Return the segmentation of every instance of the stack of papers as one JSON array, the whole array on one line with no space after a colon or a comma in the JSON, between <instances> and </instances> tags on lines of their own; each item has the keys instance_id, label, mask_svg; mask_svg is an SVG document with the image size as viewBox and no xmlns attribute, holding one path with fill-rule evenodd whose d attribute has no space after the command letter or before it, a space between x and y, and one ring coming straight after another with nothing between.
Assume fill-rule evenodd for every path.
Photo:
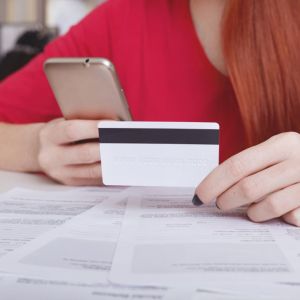
<instances>
[{"instance_id":1,"label":"stack of papers","mask_svg":"<svg viewBox=\"0 0 300 300\"><path fill-rule=\"evenodd\" d=\"M225 215L213 206L194 207L191 202L194 190L189 189L167 188L77 188L66 192L42 192L20 189L15 189L1 196L0 201L0 294L2 300L14 300L22 297L26 299L106 299L110 300L133 299L169 300L174 299L194 300L201 299L271 299L299 299L300 289L300 228L293 227L278 220L263 224L254 224L247 220L244 209L238 209Z\"/></svg>"}]
</instances>

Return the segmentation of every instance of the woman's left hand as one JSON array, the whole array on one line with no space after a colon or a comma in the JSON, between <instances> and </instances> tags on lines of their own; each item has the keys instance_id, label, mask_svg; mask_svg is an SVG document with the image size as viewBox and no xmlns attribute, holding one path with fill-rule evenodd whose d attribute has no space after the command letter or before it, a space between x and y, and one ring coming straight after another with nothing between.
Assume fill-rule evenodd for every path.
<instances>
[{"instance_id":1,"label":"woman's left hand","mask_svg":"<svg viewBox=\"0 0 300 300\"><path fill-rule=\"evenodd\" d=\"M300 134L292 132L278 134L265 142L250 148L230 158L219 166L206 177L196 189L196 194L200 200L198 204L211 202L217 199L216 205L220 210L225 211L233 209L241 206L248 205L247 213L250 219L255 222L261 222L276 218L281 217L287 222L300 227Z\"/></svg>"}]
</instances>

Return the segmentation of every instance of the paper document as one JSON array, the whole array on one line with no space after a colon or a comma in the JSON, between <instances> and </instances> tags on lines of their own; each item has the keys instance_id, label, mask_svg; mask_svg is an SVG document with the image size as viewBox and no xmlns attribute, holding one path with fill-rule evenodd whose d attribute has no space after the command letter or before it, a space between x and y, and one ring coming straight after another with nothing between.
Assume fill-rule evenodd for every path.
<instances>
[{"instance_id":1,"label":"paper document","mask_svg":"<svg viewBox=\"0 0 300 300\"><path fill-rule=\"evenodd\" d=\"M122 286L118 286L110 284L90 284L79 282L53 280L37 279L26 277L11 277L0 278L0 285L1 299L10 300L22 299L39 300L60 300L64 299L81 300L122 300L126 299L155 300L231 300L249 300L258 299L280 300L284 299L295 300L299 300L299 288L295 287L288 287L280 285L268 284L262 283L253 285L236 283L234 288L230 291L226 292L221 292L204 289L191 289L178 287L173 289L157 288L153 287L149 288L143 288ZM233 290L237 289L243 289L243 293L237 293Z\"/></svg>"},{"instance_id":2,"label":"paper document","mask_svg":"<svg viewBox=\"0 0 300 300\"><path fill-rule=\"evenodd\" d=\"M29 226L23 229L24 222L18 222L12 231L11 237L26 236L22 244L20 237L19 246L0 260L0 271L15 273L17 277L0 275L0 291L1 299L12 300L23 298L34 300L43 299L59 300L63 299L108 300L136 299L153 300L188 300L265 299L280 300L285 299L298 300L300 292L299 267L300 248L299 243L300 229L276 221L265 224L253 224L247 220L243 208L225 215L213 207L194 208L191 203L194 189L155 188L135 189L84 188L71 190L70 192L36 192L25 190L15 190L7 194L0 202L2 213L10 217L21 215ZM114 283L108 283L108 277L113 262L111 278ZM45 224L41 221L49 222L50 226L40 225L44 229L39 230L39 224ZM119 242L118 240L125 213L124 225ZM115 247L119 243L117 252L114 257ZM274 284L277 280L283 284ZM15 216L11 211L18 212ZM36 235L40 237L32 240Z\"/></svg>"},{"instance_id":3,"label":"paper document","mask_svg":"<svg viewBox=\"0 0 300 300\"><path fill-rule=\"evenodd\" d=\"M124 214L128 195L127 193L114 193L106 200L87 211L69 221L63 225L43 235L17 250L0 260L0 271L15 273L28 276L37 276L41 278L60 280L80 280L84 279L87 282L100 282L107 283L108 272L110 271L113 257L121 226L121 222Z\"/></svg>"},{"instance_id":4,"label":"paper document","mask_svg":"<svg viewBox=\"0 0 300 300\"><path fill-rule=\"evenodd\" d=\"M129 299L152 300L172 300L167 298L169 292L167 289L157 288L133 288L118 286L114 286L110 284L89 284L78 282L51 280L36 279L23 277L19 278L8 277L1 281L0 282L0 287L1 299L6 300L26 299L35 300L63 300L120 300ZM176 297L171 299L176 300Z\"/></svg>"},{"instance_id":5,"label":"paper document","mask_svg":"<svg viewBox=\"0 0 300 300\"><path fill-rule=\"evenodd\" d=\"M256 224L247 220L244 209L240 209L224 214L212 206L194 207L191 202L193 191L183 193L177 190L159 189L153 189L146 192L137 193L130 197L123 224L110 275L110 280L115 283L124 284L157 285L173 286L178 285L197 285L210 282L243 281L261 281L268 282L289 279L300 280L300 228L291 227L279 221L275 221L264 224Z\"/></svg>"},{"instance_id":6,"label":"paper document","mask_svg":"<svg viewBox=\"0 0 300 300\"><path fill-rule=\"evenodd\" d=\"M4 255L9 252L16 249L40 235L62 224L73 217L87 210L97 204L101 202L115 192L117 193L123 190L118 188L113 189L105 188L84 188L75 189L65 192L53 192L35 191L18 188L0 196L0 256Z\"/></svg>"}]
</instances>

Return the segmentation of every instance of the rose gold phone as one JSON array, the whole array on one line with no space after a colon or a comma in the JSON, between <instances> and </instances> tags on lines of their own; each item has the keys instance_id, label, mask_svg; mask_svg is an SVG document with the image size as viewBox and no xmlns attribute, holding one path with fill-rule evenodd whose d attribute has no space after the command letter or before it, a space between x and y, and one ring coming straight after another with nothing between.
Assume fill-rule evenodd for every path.
<instances>
[{"instance_id":1,"label":"rose gold phone","mask_svg":"<svg viewBox=\"0 0 300 300\"><path fill-rule=\"evenodd\" d=\"M131 116L129 110L123 91L121 87L115 70L113 65L109 60L101 58L51 58L46 61L44 68L47 77L65 119L75 119L98 120L104 119L125 120L131 120Z\"/></svg>"}]
</instances>

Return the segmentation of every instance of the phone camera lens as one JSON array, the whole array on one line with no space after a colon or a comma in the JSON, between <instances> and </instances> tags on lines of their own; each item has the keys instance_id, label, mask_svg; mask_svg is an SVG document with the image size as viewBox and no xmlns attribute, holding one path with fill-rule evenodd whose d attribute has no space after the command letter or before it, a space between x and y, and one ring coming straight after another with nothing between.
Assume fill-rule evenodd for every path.
<instances>
[{"instance_id":1,"label":"phone camera lens","mask_svg":"<svg viewBox=\"0 0 300 300\"><path fill-rule=\"evenodd\" d=\"M85 62L85 66L88 67L90 66L90 59L86 59Z\"/></svg>"}]
</instances>

